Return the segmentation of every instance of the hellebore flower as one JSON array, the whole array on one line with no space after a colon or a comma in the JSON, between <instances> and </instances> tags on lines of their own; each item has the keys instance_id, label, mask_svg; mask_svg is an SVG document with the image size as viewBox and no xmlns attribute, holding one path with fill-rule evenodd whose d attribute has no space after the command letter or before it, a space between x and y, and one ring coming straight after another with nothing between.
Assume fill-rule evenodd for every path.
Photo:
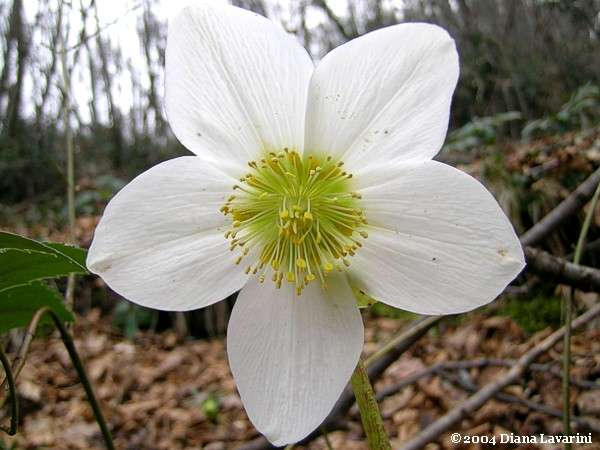
<instances>
[{"instance_id":1,"label":"hellebore flower","mask_svg":"<svg viewBox=\"0 0 600 450\"><path fill-rule=\"evenodd\" d=\"M445 164L433 161L446 135L452 94L458 78L458 58L453 41L443 29L429 24L401 24L369 33L331 51L315 68L307 52L270 20L248 11L206 2L189 6L170 22L166 59L166 111L172 129L180 142L195 154L166 161L139 175L110 201L97 228L88 257L88 267L123 297L141 305L164 310L189 310L204 307L241 290L229 321L227 343L230 365L247 413L258 430L277 446L298 441L316 428L331 410L357 364L363 344L363 325L351 286L388 305L423 314L447 314L467 311L492 301L524 267L524 257L513 228L490 193L477 180Z\"/></svg>"}]
</instances>

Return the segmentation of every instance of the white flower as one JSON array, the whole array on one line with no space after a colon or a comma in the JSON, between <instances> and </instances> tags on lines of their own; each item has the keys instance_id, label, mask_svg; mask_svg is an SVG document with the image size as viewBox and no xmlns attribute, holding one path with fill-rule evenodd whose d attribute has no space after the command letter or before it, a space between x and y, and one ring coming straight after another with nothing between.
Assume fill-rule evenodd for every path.
<instances>
[{"instance_id":1,"label":"white flower","mask_svg":"<svg viewBox=\"0 0 600 450\"><path fill-rule=\"evenodd\" d=\"M249 416L256 427L276 446L297 441L316 428L331 410L355 367L363 345L363 325L349 282L381 302L425 315L467 312L494 299L524 266L523 254L513 228L490 193L473 178L449 166L430 160L440 149L446 134L452 94L458 77L458 59L453 41L444 30L428 24L403 24L372 32L335 49L315 67L305 50L269 20L239 8L202 3L184 9L170 24L166 61L166 111L175 135L194 155L163 162L137 177L111 200L98 227L88 256L88 267L119 293L137 304L165 310L188 310L204 307L241 290L230 320L227 340L230 365Z\"/></svg>"}]
</instances>

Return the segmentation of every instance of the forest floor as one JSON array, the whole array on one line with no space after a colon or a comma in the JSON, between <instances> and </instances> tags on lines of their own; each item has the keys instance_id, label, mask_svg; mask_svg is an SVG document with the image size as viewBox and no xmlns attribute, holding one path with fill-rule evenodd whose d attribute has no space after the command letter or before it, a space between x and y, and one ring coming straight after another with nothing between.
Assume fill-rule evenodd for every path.
<instances>
[{"instance_id":1,"label":"forest floor","mask_svg":"<svg viewBox=\"0 0 600 450\"><path fill-rule=\"evenodd\" d=\"M134 339L125 339L97 309L78 319L73 331L78 348L87 365L90 376L114 434L116 448L126 450L216 450L235 449L256 437L257 433L246 416L228 366L224 340L181 340L172 332L139 332ZM23 406L22 429L11 442L4 437L6 449L13 441L18 449L44 449L79 450L103 448L99 432L62 342L56 337L35 340L19 382L19 392ZM392 386L409 376L420 373L428 366L446 361L514 360L549 334L550 327L529 336L509 317L472 312L458 321L450 319L431 331L389 368L375 386L376 391ZM441 375L423 376L383 400L381 407L393 448L397 448L425 426L466 398L467 392L457 385L456 376L466 378L479 385L490 381L507 368L496 366L449 371ZM561 434L560 420L521 404L492 400L458 428L464 435L501 435ZM578 380L572 394L575 414L600 425L600 389L588 389L600 376L600 332L597 327L591 327L575 336L573 343L573 378ZM558 347L541 359L520 383L509 387L506 392L517 398L560 410L560 355ZM380 317L366 319L365 356L371 354L405 325L407 321ZM347 430L330 432L328 436L333 449L367 450L358 415L352 409L347 418ZM451 443L448 432L428 448L464 448ZM320 437L302 449L327 449L325 439ZM600 449L600 445L594 444L574 448ZM586 435L590 431L584 427L576 431ZM549 445L522 448L557 448ZM600 435L595 434L594 441L600 444ZM498 445L493 448L516 448Z\"/></svg>"},{"instance_id":2,"label":"forest floor","mask_svg":"<svg viewBox=\"0 0 600 450\"><path fill-rule=\"evenodd\" d=\"M132 338L125 338L123 330L115 327L112 315L95 308L78 317L72 331L114 435L117 450L225 450L238 448L259 436L245 414L228 366L224 339L182 339L173 331L140 331ZM506 295L491 306L456 318L445 319L387 369L375 385L376 393L397 386L380 404L394 449L469 396L469 389L489 383L556 328L560 321L560 289L550 280L546 283L530 278L537 290L510 298ZM502 152L492 149L461 163L464 153L446 156L452 163L482 179L498 199L519 232L523 232L557 204L600 164L600 128L503 147ZM0 450L92 450L104 448L84 392L58 335L36 339L18 383L22 409L22 425L16 438L0 437ZM560 344L530 367L523 378L503 391L504 398L488 401L480 410L453 429L469 435L513 435L561 434L561 411ZM591 429L600 430L600 328L596 321L573 338L573 413L579 421L574 431L587 435ZM66 227L40 221L38 212L29 214L30 204L0 208L0 228L22 234L62 242L67 236ZM371 355L408 323L406 318L380 317L365 311L365 356ZM334 450L367 450L357 411L350 410L343 431L329 431L328 437ZM580 228L581 215L543 244L557 256L570 253ZM82 247L88 245L99 216L92 213L78 218L77 236ZM450 443L450 433L445 433L428 450L466 448ZM581 310L599 300L596 294L579 294L576 301ZM299 449L327 449L326 439L322 437ZM493 448L559 448L551 445L536 446L497 445ZM600 433L595 433L594 444L574 447L600 450ZM81 302L94 305L88 291L81 294ZM590 253L585 264L597 266L596 256ZM7 408L0 410L0 423L7 423ZM441 364L446 361L461 361L462 368ZM589 240L600 238L593 229ZM600 224L599 215L595 216L595 231ZM433 365L444 370L426 371ZM411 377L412 383L397 384ZM468 448L492 448L488 446L472 446ZM29 223L21 218L33 217Z\"/></svg>"}]
</instances>

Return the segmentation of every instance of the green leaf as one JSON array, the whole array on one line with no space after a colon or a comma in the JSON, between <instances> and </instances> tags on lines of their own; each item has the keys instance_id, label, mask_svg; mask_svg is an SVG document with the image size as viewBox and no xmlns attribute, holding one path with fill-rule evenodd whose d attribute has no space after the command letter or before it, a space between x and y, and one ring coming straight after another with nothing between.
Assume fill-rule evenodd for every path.
<instances>
[{"instance_id":1,"label":"green leaf","mask_svg":"<svg viewBox=\"0 0 600 450\"><path fill-rule=\"evenodd\" d=\"M54 311L62 320L70 322L74 320L73 314L65 307L62 298L58 292L40 283L36 282L4 290L0 292L0 334L4 333L10 329L27 326L30 321L37 310L44 307L48 307ZM40 323L51 323L51 319L45 316Z\"/></svg>"},{"instance_id":2,"label":"green leaf","mask_svg":"<svg viewBox=\"0 0 600 450\"><path fill-rule=\"evenodd\" d=\"M371 297L363 291L355 286L351 286L354 295L358 306L361 310L362 309L369 307L377 303L377 300Z\"/></svg>"},{"instance_id":3,"label":"green leaf","mask_svg":"<svg viewBox=\"0 0 600 450\"><path fill-rule=\"evenodd\" d=\"M71 273L87 273L84 262L85 256L85 250L60 244L53 244L47 245L12 233L0 232L0 292L13 287L23 285L35 280L65 276Z\"/></svg>"},{"instance_id":4,"label":"green leaf","mask_svg":"<svg viewBox=\"0 0 600 450\"><path fill-rule=\"evenodd\" d=\"M67 244L57 243L44 242L44 245L53 249L68 257L80 265L82 269L87 271L86 266L86 262L87 252L85 249Z\"/></svg>"}]
</instances>

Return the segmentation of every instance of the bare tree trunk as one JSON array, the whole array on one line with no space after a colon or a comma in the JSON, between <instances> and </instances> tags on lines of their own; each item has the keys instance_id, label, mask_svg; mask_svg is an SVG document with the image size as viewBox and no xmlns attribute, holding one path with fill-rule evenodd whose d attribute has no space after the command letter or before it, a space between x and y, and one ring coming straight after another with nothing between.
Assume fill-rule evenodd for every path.
<instances>
[{"instance_id":1,"label":"bare tree trunk","mask_svg":"<svg viewBox=\"0 0 600 450\"><path fill-rule=\"evenodd\" d=\"M16 137L21 104L23 84L25 74L26 62L29 50L23 17L23 5L22 0L14 0L9 21L9 27L4 67L0 76L0 95L8 95L8 99L3 126L3 132L10 137ZM16 79L14 84L9 87L8 85L11 73L10 62L12 53L16 51Z\"/></svg>"},{"instance_id":2,"label":"bare tree trunk","mask_svg":"<svg viewBox=\"0 0 600 450\"><path fill-rule=\"evenodd\" d=\"M92 5L94 10L97 32L96 43L101 62L101 73L107 96L109 115L111 122L111 127L114 141L114 145L111 157L113 164L116 169L120 169L123 163L124 143L122 119L120 111L115 104L112 89L112 81L109 70L109 64L107 51L100 32L100 24L96 2L92 0Z\"/></svg>"},{"instance_id":3,"label":"bare tree trunk","mask_svg":"<svg viewBox=\"0 0 600 450\"><path fill-rule=\"evenodd\" d=\"M156 36L158 31L157 27L158 25L152 14L148 1L146 0L144 4L143 21L143 30L141 38L146 61L149 80L149 90L148 94L149 106L154 111L155 119L155 123L157 134L161 136L165 134L165 123L162 114L156 88L157 80L157 76L153 62L152 54L151 50L152 36Z\"/></svg>"}]
</instances>

